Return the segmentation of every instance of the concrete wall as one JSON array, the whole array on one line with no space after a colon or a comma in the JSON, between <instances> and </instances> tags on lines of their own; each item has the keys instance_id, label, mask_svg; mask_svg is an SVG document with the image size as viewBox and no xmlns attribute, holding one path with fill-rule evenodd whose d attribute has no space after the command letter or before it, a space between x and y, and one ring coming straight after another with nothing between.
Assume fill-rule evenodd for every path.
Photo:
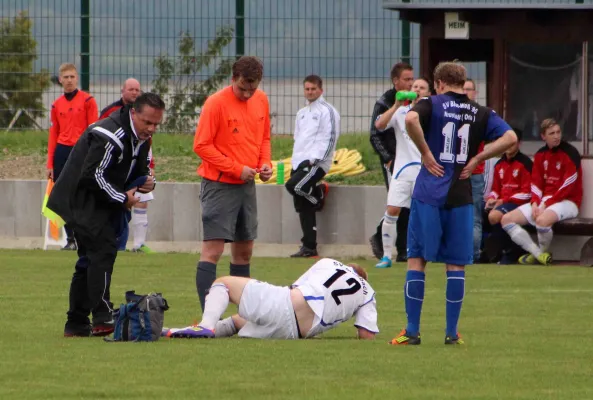
<instances>
[{"instance_id":1,"label":"concrete wall","mask_svg":"<svg viewBox=\"0 0 593 400\"><path fill-rule=\"evenodd\" d=\"M384 212L386 192L383 186L333 186L331 190L324 211L318 214L318 242L328 251L324 255L370 255L367 244L369 236L373 233L377 223ZM202 237L201 216L199 197L200 185L189 183L158 183L154 193L156 199L149 204L149 227L148 242L160 250L197 251ZM46 185L45 181L0 181L0 247L41 247L45 224L40 212L41 205ZM258 245L268 244L266 254L281 255L297 248L301 235L298 217L294 210L291 197L282 186L260 184L257 188L259 220L259 234ZM559 236L554 240L553 251L556 259L578 259L580 248L587 238L563 237ZM593 160L583 160L585 194L580 216L593 217L593 191L587 191L587 178L593 176Z\"/></svg>"},{"instance_id":2,"label":"concrete wall","mask_svg":"<svg viewBox=\"0 0 593 400\"><path fill-rule=\"evenodd\" d=\"M385 189L381 187L365 187L344 186L332 188L324 212L318 214L319 236L320 243L331 244L364 244L383 212L385 201ZM200 185L191 183L159 183L154 192L155 200L151 201L148 209L150 229L147 240L154 242L198 242L202 239L201 213L199 197ZM29 237L42 237L45 226L40 210L46 186L46 181L23 180L19 181L0 180L0 237L8 238ZM272 185L257 185L257 197L259 217L259 241L263 243L280 244L298 244L301 236L298 217L294 210L292 198L282 186Z\"/></svg>"}]
</instances>

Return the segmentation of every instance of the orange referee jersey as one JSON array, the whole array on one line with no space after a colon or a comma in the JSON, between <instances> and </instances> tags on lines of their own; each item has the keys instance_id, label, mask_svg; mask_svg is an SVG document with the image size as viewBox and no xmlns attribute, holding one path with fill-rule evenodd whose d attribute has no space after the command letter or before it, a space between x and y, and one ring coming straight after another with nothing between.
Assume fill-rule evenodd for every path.
<instances>
[{"instance_id":1,"label":"orange referee jersey","mask_svg":"<svg viewBox=\"0 0 593 400\"><path fill-rule=\"evenodd\" d=\"M240 178L244 165L253 168L261 168L264 163L271 167L271 155L269 105L267 95L258 89L248 101L240 101L234 94L230 85L209 97L202 108L194 140L194 151L203 160L198 169L198 174L206 179L234 184L240 184L245 183Z\"/></svg>"},{"instance_id":2,"label":"orange referee jersey","mask_svg":"<svg viewBox=\"0 0 593 400\"><path fill-rule=\"evenodd\" d=\"M89 94L83 91L79 90L69 102L64 95L60 96L52 105L51 112L51 126L49 130L47 168L52 169L53 165L55 148L58 143L67 146L74 146L79 138L89 125L98 120L98 108L94 98Z\"/></svg>"}]
</instances>

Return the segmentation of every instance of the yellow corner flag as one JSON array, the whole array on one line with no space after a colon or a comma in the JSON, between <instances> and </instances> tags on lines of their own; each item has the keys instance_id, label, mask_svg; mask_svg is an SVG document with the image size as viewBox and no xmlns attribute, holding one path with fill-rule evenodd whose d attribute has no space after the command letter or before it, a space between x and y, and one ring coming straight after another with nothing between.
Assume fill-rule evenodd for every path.
<instances>
[{"instance_id":1,"label":"yellow corner flag","mask_svg":"<svg viewBox=\"0 0 593 400\"><path fill-rule=\"evenodd\" d=\"M48 182L43 202L41 211L42 215L46 217L50 222L50 233L52 238L57 240L60 235L60 229L65 225L65 221L57 214L53 211L47 207L48 198L53 188L54 183L52 179L48 179Z\"/></svg>"}]
</instances>

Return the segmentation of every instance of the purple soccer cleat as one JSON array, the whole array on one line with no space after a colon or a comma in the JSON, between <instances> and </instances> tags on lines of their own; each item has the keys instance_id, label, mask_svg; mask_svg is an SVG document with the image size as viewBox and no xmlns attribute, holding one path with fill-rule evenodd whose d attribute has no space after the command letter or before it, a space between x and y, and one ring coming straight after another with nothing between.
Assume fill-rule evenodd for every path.
<instances>
[{"instance_id":1,"label":"purple soccer cleat","mask_svg":"<svg viewBox=\"0 0 593 400\"><path fill-rule=\"evenodd\" d=\"M165 337L176 338L214 338L216 333L212 330L201 327L202 326L193 325L183 328L163 328L161 336Z\"/></svg>"}]
</instances>

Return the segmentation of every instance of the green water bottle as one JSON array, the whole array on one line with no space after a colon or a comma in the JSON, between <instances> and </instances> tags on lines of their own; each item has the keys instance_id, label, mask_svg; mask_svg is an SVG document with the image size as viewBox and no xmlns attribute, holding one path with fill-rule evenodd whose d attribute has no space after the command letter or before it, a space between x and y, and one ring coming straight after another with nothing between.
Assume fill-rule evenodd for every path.
<instances>
[{"instance_id":1,"label":"green water bottle","mask_svg":"<svg viewBox=\"0 0 593 400\"><path fill-rule=\"evenodd\" d=\"M416 99L417 97L417 93L412 91L398 91L396 94L396 101L404 101L408 100L412 101Z\"/></svg>"},{"instance_id":2,"label":"green water bottle","mask_svg":"<svg viewBox=\"0 0 593 400\"><path fill-rule=\"evenodd\" d=\"M285 174L284 169L284 164L283 160L279 160L277 164L277 184L280 185L284 185Z\"/></svg>"}]
</instances>

